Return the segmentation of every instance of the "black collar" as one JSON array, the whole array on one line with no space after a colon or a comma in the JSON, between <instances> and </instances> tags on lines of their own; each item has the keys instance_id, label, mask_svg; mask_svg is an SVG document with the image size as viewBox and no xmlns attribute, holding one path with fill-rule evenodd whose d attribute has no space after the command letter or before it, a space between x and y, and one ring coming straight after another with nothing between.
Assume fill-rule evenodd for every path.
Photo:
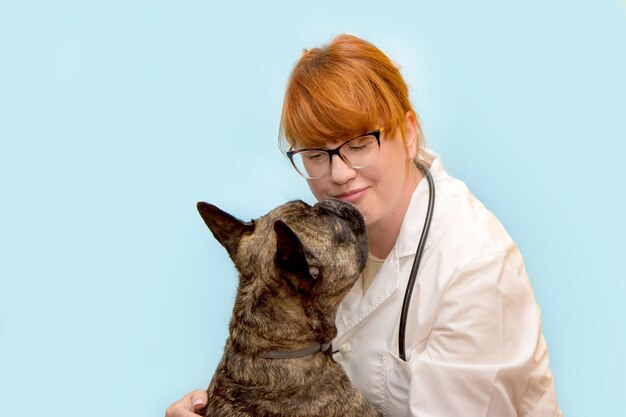
<instances>
[{"instance_id":1,"label":"black collar","mask_svg":"<svg viewBox=\"0 0 626 417\"><path fill-rule=\"evenodd\" d=\"M319 344L321 343L314 343L301 349L290 351L274 351L262 352L259 356L263 358L274 359L288 359L299 358L311 355L317 352L325 352L330 349L332 343Z\"/></svg>"}]
</instances>

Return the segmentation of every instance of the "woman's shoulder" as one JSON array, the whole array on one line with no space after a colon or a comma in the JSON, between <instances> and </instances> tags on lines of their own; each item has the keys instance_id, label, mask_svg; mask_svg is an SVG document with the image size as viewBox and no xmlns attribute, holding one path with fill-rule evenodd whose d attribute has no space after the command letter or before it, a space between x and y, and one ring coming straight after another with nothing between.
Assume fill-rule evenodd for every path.
<instances>
[{"instance_id":1,"label":"woman's shoulder","mask_svg":"<svg viewBox=\"0 0 626 417\"><path fill-rule=\"evenodd\" d=\"M438 222L433 233L431 244L433 250L448 252L454 254L453 258L458 267L486 256L501 254L508 261L519 263L521 258L517 247L503 225L491 211L474 195L463 181L448 174L443 170L443 166L437 168L435 160L433 165L436 193L435 211L438 215Z\"/></svg>"}]
</instances>

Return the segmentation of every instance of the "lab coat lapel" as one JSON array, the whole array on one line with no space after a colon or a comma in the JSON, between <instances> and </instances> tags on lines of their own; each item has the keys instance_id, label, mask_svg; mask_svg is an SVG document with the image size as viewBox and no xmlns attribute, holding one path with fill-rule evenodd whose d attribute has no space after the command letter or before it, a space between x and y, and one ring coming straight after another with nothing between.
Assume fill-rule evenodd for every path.
<instances>
[{"instance_id":1,"label":"lab coat lapel","mask_svg":"<svg viewBox=\"0 0 626 417\"><path fill-rule=\"evenodd\" d=\"M397 291L399 284L399 263L394 251L392 251L383 264L378 272L377 277L372 283L364 297L362 291L361 279L359 279L345 298L340 305L338 312L336 323L338 331L338 336L345 334L369 315L385 302L393 293Z\"/></svg>"}]
</instances>

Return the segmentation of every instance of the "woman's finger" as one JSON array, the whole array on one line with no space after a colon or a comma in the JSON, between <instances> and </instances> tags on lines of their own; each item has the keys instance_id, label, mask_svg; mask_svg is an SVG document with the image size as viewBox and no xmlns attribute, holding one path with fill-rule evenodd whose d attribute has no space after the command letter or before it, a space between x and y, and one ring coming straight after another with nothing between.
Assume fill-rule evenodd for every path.
<instances>
[{"instance_id":1,"label":"woman's finger","mask_svg":"<svg viewBox=\"0 0 626 417\"><path fill-rule=\"evenodd\" d=\"M206 391L200 390L195 390L190 392L166 409L165 417L197 417L198 415L197 410L201 410L206 405L208 398Z\"/></svg>"}]
</instances>

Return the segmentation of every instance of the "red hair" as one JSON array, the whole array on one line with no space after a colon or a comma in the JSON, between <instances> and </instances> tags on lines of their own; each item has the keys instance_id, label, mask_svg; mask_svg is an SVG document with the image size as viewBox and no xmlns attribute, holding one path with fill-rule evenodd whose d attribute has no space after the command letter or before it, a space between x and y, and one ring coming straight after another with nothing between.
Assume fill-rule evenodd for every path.
<instances>
[{"instance_id":1,"label":"red hair","mask_svg":"<svg viewBox=\"0 0 626 417\"><path fill-rule=\"evenodd\" d=\"M293 148L297 145L301 147L321 147L328 143L351 138L382 127L392 134L399 128L404 139L407 112L413 113L417 121L418 149L422 148L423 140L419 122L408 98L408 88L398 69L386 55L372 44L359 38L346 34L338 36L327 45L309 50L305 50L292 71L285 94L280 131L280 138Z\"/></svg>"}]
</instances>

